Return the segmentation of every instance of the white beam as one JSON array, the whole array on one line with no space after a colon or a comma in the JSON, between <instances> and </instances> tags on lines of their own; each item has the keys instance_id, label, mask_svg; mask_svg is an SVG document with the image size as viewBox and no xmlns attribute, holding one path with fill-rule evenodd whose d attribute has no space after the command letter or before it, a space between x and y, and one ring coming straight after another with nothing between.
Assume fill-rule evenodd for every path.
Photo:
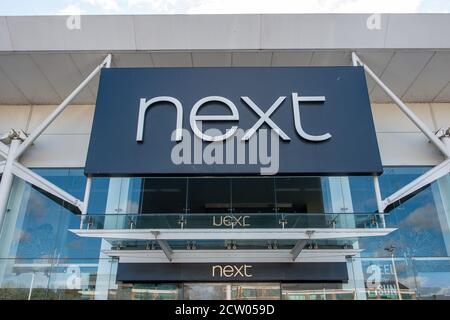
<instances>
[{"instance_id":1,"label":"white beam","mask_svg":"<svg viewBox=\"0 0 450 320\"><path fill-rule=\"evenodd\" d=\"M410 195L421 188L435 181L450 172L450 164L449 160L450 156L450 150L447 141L442 142L431 129L405 104L392 92L368 66L362 62L355 52L352 52L352 61L354 66L362 65L365 71L397 105L405 114L439 150L440 150L447 160L438 165L413 181L388 197L384 200L381 200L381 193L378 180L378 177L374 177L374 184L377 201L378 212L383 213L387 206L401 199ZM385 226L384 215L380 215L381 217L383 226Z\"/></svg>"},{"instance_id":2,"label":"white beam","mask_svg":"<svg viewBox=\"0 0 450 320\"><path fill-rule=\"evenodd\" d=\"M86 216L87 215L89 202L91 189L92 183L92 178L91 176L87 176L86 184L85 188L85 192L83 200L83 209L81 213L82 215L80 221L80 228L82 228L84 223L84 220Z\"/></svg>"},{"instance_id":3,"label":"white beam","mask_svg":"<svg viewBox=\"0 0 450 320\"><path fill-rule=\"evenodd\" d=\"M373 180L376 198L377 204L378 213L380 214L381 223L383 228L387 227L386 226L385 217L383 213L384 213L383 201L382 198L381 191L379 183L379 180L377 175L375 175L374 177L373 175Z\"/></svg>"},{"instance_id":4,"label":"white beam","mask_svg":"<svg viewBox=\"0 0 450 320\"><path fill-rule=\"evenodd\" d=\"M264 229L259 229L114 229L110 230L82 229L72 229L68 230L82 237L88 237L101 238L113 240L118 239L141 240L155 240L154 233L158 233L158 240L289 240L312 239L333 239L354 238L376 236L384 236L396 230L395 228L337 229L332 228L304 229L291 228L285 229ZM311 236L311 231L315 231Z\"/></svg>"},{"instance_id":5,"label":"white beam","mask_svg":"<svg viewBox=\"0 0 450 320\"><path fill-rule=\"evenodd\" d=\"M0 156L6 159L8 156L9 148L8 146L1 142L0 143Z\"/></svg>"},{"instance_id":6,"label":"white beam","mask_svg":"<svg viewBox=\"0 0 450 320\"><path fill-rule=\"evenodd\" d=\"M448 159L428 171L385 199L383 202L383 211L388 206L393 203L413 193L423 187L437 180L445 175L450 173L450 159Z\"/></svg>"},{"instance_id":7,"label":"white beam","mask_svg":"<svg viewBox=\"0 0 450 320\"><path fill-rule=\"evenodd\" d=\"M77 207L81 212L83 209L83 202L82 202L68 193L34 172L17 162L14 162L13 167L13 171L14 175L47 192Z\"/></svg>"},{"instance_id":8,"label":"white beam","mask_svg":"<svg viewBox=\"0 0 450 320\"><path fill-rule=\"evenodd\" d=\"M2 174L5 166L6 161L0 161L0 174Z\"/></svg>"},{"instance_id":9,"label":"white beam","mask_svg":"<svg viewBox=\"0 0 450 320\"><path fill-rule=\"evenodd\" d=\"M103 63L105 68L110 68L112 60L112 54L108 54L105 58L104 62Z\"/></svg>"},{"instance_id":10,"label":"white beam","mask_svg":"<svg viewBox=\"0 0 450 320\"><path fill-rule=\"evenodd\" d=\"M172 258L173 252L171 248L167 242L168 241L162 240L156 240L164 253L169 261L172 261Z\"/></svg>"},{"instance_id":11,"label":"white beam","mask_svg":"<svg viewBox=\"0 0 450 320\"><path fill-rule=\"evenodd\" d=\"M87 214L89 202L90 195L92 184L92 178L91 176L87 176L85 190L85 192L83 200L83 207L82 214L85 215Z\"/></svg>"},{"instance_id":12,"label":"white beam","mask_svg":"<svg viewBox=\"0 0 450 320\"><path fill-rule=\"evenodd\" d=\"M159 239L160 233L159 231L152 231L151 233L154 237L157 242L166 256L166 257L170 262L172 259L173 252L170 246L167 242L166 240L161 240Z\"/></svg>"},{"instance_id":13,"label":"white beam","mask_svg":"<svg viewBox=\"0 0 450 320\"><path fill-rule=\"evenodd\" d=\"M297 242L293 248L291 250L292 260L295 261L301 252L304 248L308 241L307 239L303 239L298 241Z\"/></svg>"},{"instance_id":14,"label":"white beam","mask_svg":"<svg viewBox=\"0 0 450 320\"><path fill-rule=\"evenodd\" d=\"M378 176L374 175L376 176L373 176L374 188L376 197L377 205L378 212L380 213L384 211L383 204L379 182Z\"/></svg>"},{"instance_id":15,"label":"white beam","mask_svg":"<svg viewBox=\"0 0 450 320\"><path fill-rule=\"evenodd\" d=\"M245 262L249 263L266 262L284 262L288 263L297 262L345 262L347 256L355 256L363 251L360 249L304 249L294 261L292 261L291 250L287 249L268 250L266 249L257 250L253 249L231 250L208 250L173 250L171 263L205 263L213 261L219 263L234 263ZM167 258L162 250L104 250L101 252L110 257L118 257L120 263L167 263Z\"/></svg>"},{"instance_id":16,"label":"white beam","mask_svg":"<svg viewBox=\"0 0 450 320\"><path fill-rule=\"evenodd\" d=\"M364 70L397 105L414 124L422 131L435 146L439 149L446 158L450 158L450 151L445 145L434 133L406 104L402 102L400 98L395 95L380 79L367 65L362 62L362 61L354 51L352 54L352 59L354 64L359 64L364 67Z\"/></svg>"},{"instance_id":17,"label":"white beam","mask_svg":"<svg viewBox=\"0 0 450 320\"><path fill-rule=\"evenodd\" d=\"M89 74L59 106L25 139L17 151L15 155L15 159L18 159L25 151L48 127L65 109L71 102L79 93L100 71L104 66L109 66L111 62L111 56L109 53L108 56Z\"/></svg>"},{"instance_id":18,"label":"white beam","mask_svg":"<svg viewBox=\"0 0 450 320\"><path fill-rule=\"evenodd\" d=\"M0 228L7 208L7 204L10 194L13 177L13 174L24 180L77 207L82 212L86 213L87 203L85 204L68 193L27 168L19 163L18 160L25 151L48 127L65 109L79 93L100 71L104 67L110 68L112 56L109 53L105 58L72 92L29 136L27 136L20 131L17 132L13 130L7 135L1 138L9 138L12 147L8 148L4 143L0 142L0 156L7 158L5 163L1 165L2 181L0 184ZM86 188L90 190L90 180Z\"/></svg>"},{"instance_id":19,"label":"white beam","mask_svg":"<svg viewBox=\"0 0 450 320\"><path fill-rule=\"evenodd\" d=\"M12 185L14 176L13 175L13 166L15 162L14 155L19 146L21 142L19 139L14 138L11 141L10 147L7 159L5 163L4 168L2 174L2 178L0 182L0 230L1 230L3 223L4 218L7 211L7 207L10 195Z\"/></svg>"}]
</instances>

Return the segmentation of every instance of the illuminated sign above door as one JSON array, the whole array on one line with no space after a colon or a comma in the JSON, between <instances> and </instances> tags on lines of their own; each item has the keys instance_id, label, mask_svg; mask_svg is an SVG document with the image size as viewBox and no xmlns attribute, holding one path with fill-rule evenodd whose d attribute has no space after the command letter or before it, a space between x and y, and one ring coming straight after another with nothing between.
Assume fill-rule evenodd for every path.
<instances>
[{"instance_id":1,"label":"illuminated sign above door","mask_svg":"<svg viewBox=\"0 0 450 320\"><path fill-rule=\"evenodd\" d=\"M86 174L107 176L196 175L257 175L261 174L298 175L346 175L379 174L382 169L363 69L359 67L301 67L295 68L114 68L102 70L89 150L85 170Z\"/></svg>"}]
</instances>

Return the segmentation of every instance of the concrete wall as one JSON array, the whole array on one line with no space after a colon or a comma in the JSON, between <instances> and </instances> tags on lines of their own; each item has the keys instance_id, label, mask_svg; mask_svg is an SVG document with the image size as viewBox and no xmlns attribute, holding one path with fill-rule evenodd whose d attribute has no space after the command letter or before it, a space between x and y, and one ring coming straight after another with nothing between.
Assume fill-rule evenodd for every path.
<instances>
[{"instance_id":1,"label":"concrete wall","mask_svg":"<svg viewBox=\"0 0 450 320\"><path fill-rule=\"evenodd\" d=\"M69 106L24 155L21 162L31 167L84 167L93 117L94 106ZM394 104L373 104L372 108L383 165L387 166L396 165L435 165L444 159L439 152ZM30 133L56 106L37 106L0 106L0 133L4 133L11 128L22 129ZM409 105L432 130L450 126L450 104L425 104Z\"/></svg>"},{"instance_id":2,"label":"concrete wall","mask_svg":"<svg viewBox=\"0 0 450 320\"><path fill-rule=\"evenodd\" d=\"M94 106L77 106L69 106L49 128L41 135L24 155L21 160L26 165L32 167L84 167L89 140L93 117ZM40 106L0 106L0 133L6 132L11 128L22 129L30 133L57 106Z\"/></svg>"},{"instance_id":3,"label":"concrete wall","mask_svg":"<svg viewBox=\"0 0 450 320\"><path fill-rule=\"evenodd\" d=\"M392 165L434 165L442 161L443 157L435 146L429 142L424 135L401 111L395 104L373 104L372 108L383 165L387 166ZM450 127L450 104L432 104L423 103L421 104L408 104L411 109L435 132L441 127Z\"/></svg>"}]
</instances>

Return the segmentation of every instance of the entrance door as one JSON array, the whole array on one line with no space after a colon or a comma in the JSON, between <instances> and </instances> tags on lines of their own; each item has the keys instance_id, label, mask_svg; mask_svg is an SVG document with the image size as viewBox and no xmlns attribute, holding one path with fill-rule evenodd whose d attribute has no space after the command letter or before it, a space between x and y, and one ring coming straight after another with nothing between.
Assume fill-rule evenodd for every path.
<instances>
[{"instance_id":1,"label":"entrance door","mask_svg":"<svg viewBox=\"0 0 450 320\"><path fill-rule=\"evenodd\" d=\"M186 283L184 286L184 299L189 300L279 300L281 295L280 283Z\"/></svg>"},{"instance_id":2,"label":"entrance door","mask_svg":"<svg viewBox=\"0 0 450 320\"><path fill-rule=\"evenodd\" d=\"M279 300L281 295L281 289L279 283L240 283L232 285L232 289L231 296L233 300Z\"/></svg>"},{"instance_id":3,"label":"entrance door","mask_svg":"<svg viewBox=\"0 0 450 320\"><path fill-rule=\"evenodd\" d=\"M116 290L109 290L109 300L175 300L182 299L182 284L178 283L172 283L174 284L166 283L155 284L147 283L119 283Z\"/></svg>"},{"instance_id":4,"label":"entrance door","mask_svg":"<svg viewBox=\"0 0 450 320\"><path fill-rule=\"evenodd\" d=\"M282 285L282 299L285 300L355 300L355 290L351 289L343 289L342 283L286 283Z\"/></svg>"}]
</instances>

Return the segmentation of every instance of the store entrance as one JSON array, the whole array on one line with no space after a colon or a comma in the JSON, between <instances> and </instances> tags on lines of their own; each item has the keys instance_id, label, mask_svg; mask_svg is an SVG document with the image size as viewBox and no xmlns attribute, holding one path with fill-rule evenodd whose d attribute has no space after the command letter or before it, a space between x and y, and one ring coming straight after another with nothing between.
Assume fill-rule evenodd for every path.
<instances>
[{"instance_id":1,"label":"store entrance","mask_svg":"<svg viewBox=\"0 0 450 320\"><path fill-rule=\"evenodd\" d=\"M161 283L157 284L145 283L119 283L117 289L109 292L109 299L128 300L177 300L181 299L186 300L277 300L281 299L281 283L203 283Z\"/></svg>"},{"instance_id":2,"label":"store entrance","mask_svg":"<svg viewBox=\"0 0 450 320\"><path fill-rule=\"evenodd\" d=\"M356 290L341 283L292 283L266 282L262 283L242 282L229 283L205 282L198 282L194 283L119 283L117 289L109 292L109 299L130 300L177 300L181 299L188 300L277 300L281 299L286 300L352 300L356 299Z\"/></svg>"},{"instance_id":3,"label":"store entrance","mask_svg":"<svg viewBox=\"0 0 450 320\"><path fill-rule=\"evenodd\" d=\"M184 299L189 300L279 300L281 297L281 290L280 283L185 283L183 287L184 295Z\"/></svg>"}]
</instances>

